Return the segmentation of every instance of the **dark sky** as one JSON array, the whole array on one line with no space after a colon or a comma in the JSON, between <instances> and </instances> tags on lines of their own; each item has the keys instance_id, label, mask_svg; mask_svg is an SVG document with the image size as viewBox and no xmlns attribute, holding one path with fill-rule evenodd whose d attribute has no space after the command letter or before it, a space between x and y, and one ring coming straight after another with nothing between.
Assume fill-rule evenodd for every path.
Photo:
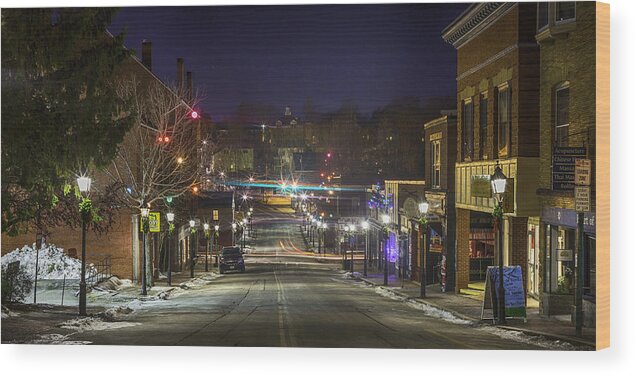
<instances>
[{"instance_id":1,"label":"dark sky","mask_svg":"<svg viewBox=\"0 0 635 376\"><path fill-rule=\"evenodd\" d=\"M295 114L301 114L304 103L310 99L316 111L330 111L339 108L344 101L353 101L362 112L367 114L399 97L412 96L422 98L455 95L455 49L440 38L441 31L467 6L467 4L436 4L334 5L288 6L133 7L121 8L109 30L114 33L127 28L126 46L135 50L140 58L142 39L152 40L153 70L165 82L174 82L176 78L176 57L184 57L186 70L193 71L194 85L205 94L201 108L217 121L232 114L242 101L271 104L281 110L289 104Z\"/></svg>"}]
</instances>

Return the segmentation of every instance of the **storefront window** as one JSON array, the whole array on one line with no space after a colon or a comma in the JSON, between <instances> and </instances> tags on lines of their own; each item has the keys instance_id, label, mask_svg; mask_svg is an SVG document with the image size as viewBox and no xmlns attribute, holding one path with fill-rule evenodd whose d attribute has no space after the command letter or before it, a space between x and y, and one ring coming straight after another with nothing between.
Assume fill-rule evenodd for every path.
<instances>
[{"instance_id":1,"label":"storefront window","mask_svg":"<svg viewBox=\"0 0 635 376\"><path fill-rule=\"evenodd\" d=\"M575 240L575 230L562 227L548 225L547 228L547 271L545 280L547 292L558 294L573 294L575 284L574 277L574 262Z\"/></svg>"},{"instance_id":2,"label":"storefront window","mask_svg":"<svg viewBox=\"0 0 635 376\"><path fill-rule=\"evenodd\" d=\"M470 239L469 243L470 247L470 281L481 281L485 279L487 267L493 265L495 242L495 235L492 229L482 229L472 228L470 234Z\"/></svg>"},{"instance_id":3,"label":"storefront window","mask_svg":"<svg viewBox=\"0 0 635 376\"><path fill-rule=\"evenodd\" d=\"M585 236L585 259L584 288L583 292L584 298L590 300L595 301L596 291L596 259L595 244L596 242L595 237Z\"/></svg>"}]
</instances>

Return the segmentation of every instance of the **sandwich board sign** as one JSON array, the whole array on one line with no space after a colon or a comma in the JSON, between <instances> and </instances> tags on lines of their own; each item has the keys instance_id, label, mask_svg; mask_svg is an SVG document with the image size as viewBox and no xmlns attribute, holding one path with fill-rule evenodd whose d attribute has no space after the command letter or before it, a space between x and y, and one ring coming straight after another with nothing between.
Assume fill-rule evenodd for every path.
<instances>
[{"instance_id":1,"label":"sandwich board sign","mask_svg":"<svg viewBox=\"0 0 635 376\"><path fill-rule=\"evenodd\" d=\"M522 276L522 271L520 266L503 266L503 285L505 292L505 314L506 318L523 318L526 322L526 309L524 287ZM498 304L498 291L499 271L498 266L491 266L487 268L485 288L481 314L481 320L488 319L496 319L498 314L497 308ZM492 310L492 317L485 317L485 310Z\"/></svg>"}]
</instances>

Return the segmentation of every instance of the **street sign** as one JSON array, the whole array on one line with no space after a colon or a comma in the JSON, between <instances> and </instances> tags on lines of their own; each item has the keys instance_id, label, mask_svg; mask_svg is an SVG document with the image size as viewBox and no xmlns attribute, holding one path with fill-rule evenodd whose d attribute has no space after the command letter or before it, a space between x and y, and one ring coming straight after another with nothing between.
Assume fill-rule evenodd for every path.
<instances>
[{"instance_id":1,"label":"street sign","mask_svg":"<svg viewBox=\"0 0 635 376\"><path fill-rule=\"evenodd\" d=\"M586 148L582 147L556 147L553 152L552 159L552 189L555 191L570 191L574 189L576 165L576 160L582 158L586 157Z\"/></svg>"},{"instance_id":2,"label":"street sign","mask_svg":"<svg viewBox=\"0 0 635 376\"><path fill-rule=\"evenodd\" d=\"M490 176L488 175L471 175L471 197L493 198L492 194Z\"/></svg>"},{"instance_id":3,"label":"street sign","mask_svg":"<svg viewBox=\"0 0 635 376\"><path fill-rule=\"evenodd\" d=\"M591 159L582 159L578 158L575 162L575 185L589 186L591 182Z\"/></svg>"},{"instance_id":4,"label":"street sign","mask_svg":"<svg viewBox=\"0 0 635 376\"><path fill-rule=\"evenodd\" d=\"M575 186L575 212L585 212L590 211L590 187L586 186Z\"/></svg>"},{"instance_id":5,"label":"street sign","mask_svg":"<svg viewBox=\"0 0 635 376\"><path fill-rule=\"evenodd\" d=\"M557 261L573 261L573 250L569 249L557 249Z\"/></svg>"},{"instance_id":6,"label":"street sign","mask_svg":"<svg viewBox=\"0 0 635 376\"><path fill-rule=\"evenodd\" d=\"M152 232L160 232L160 212L150 212L148 217L149 225L149 231Z\"/></svg>"}]
</instances>

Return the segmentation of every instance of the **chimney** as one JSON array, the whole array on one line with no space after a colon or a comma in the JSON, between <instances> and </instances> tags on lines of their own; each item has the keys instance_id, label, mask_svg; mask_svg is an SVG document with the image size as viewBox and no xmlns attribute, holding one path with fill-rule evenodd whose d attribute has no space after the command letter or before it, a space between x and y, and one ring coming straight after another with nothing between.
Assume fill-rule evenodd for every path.
<instances>
[{"instance_id":1,"label":"chimney","mask_svg":"<svg viewBox=\"0 0 635 376\"><path fill-rule=\"evenodd\" d=\"M192 76L192 72L188 71L186 74L187 94L187 98L188 102L191 102L193 98L193 87Z\"/></svg>"},{"instance_id":2,"label":"chimney","mask_svg":"<svg viewBox=\"0 0 635 376\"><path fill-rule=\"evenodd\" d=\"M152 70L152 42L144 39L142 42L142 64L147 67L151 72Z\"/></svg>"},{"instance_id":3,"label":"chimney","mask_svg":"<svg viewBox=\"0 0 635 376\"><path fill-rule=\"evenodd\" d=\"M184 73L184 63L183 58L177 58L177 89L179 90L179 94L182 95L184 89L183 85Z\"/></svg>"}]
</instances>

